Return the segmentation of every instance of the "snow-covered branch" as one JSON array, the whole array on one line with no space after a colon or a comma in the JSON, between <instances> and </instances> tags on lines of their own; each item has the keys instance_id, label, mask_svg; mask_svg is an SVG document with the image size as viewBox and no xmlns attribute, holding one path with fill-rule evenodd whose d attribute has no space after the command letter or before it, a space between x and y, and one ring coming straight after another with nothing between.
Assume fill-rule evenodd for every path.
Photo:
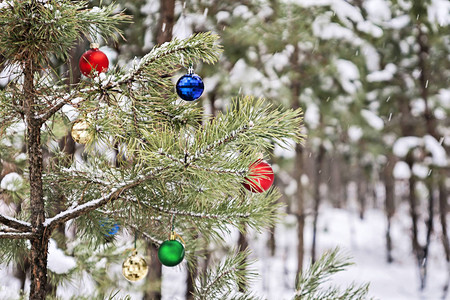
<instances>
[{"instance_id":1,"label":"snow-covered branch","mask_svg":"<svg viewBox=\"0 0 450 300\"><path fill-rule=\"evenodd\" d=\"M154 177L158 172L153 172L146 176L142 176L131 182L126 182L116 186L111 189L107 194L99 198L89 201L74 208L66 210L62 212L51 218L45 219L44 225L50 229L55 227L59 224L66 222L71 219L73 219L92 211L108 203L108 202L119 198L122 193L126 191L139 185L149 179ZM163 167L157 170L160 171L165 169Z\"/></svg>"},{"instance_id":2,"label":"snow-covered branch","mask_svg":"<svg viewBox=\"0 0 450 300\"><path fill-rule=\"evenodd\" d=\"M0 223L1 223L11 228L18 230L22 232L31 232L31 225L30 223L15 219L15 218L10 217L0 214Z\"/></svg>"},{"instance_id":3,"label":"snow-covered branch","mask_svg":"<svg viewBox=\"0 0 450 300\"><path fill-rule=\"evenodd\" d=\"M0 239L29 239L33 237L34 235L34 233L28 232L6 232L0 232Z\"/></svg>"}]
</instances>

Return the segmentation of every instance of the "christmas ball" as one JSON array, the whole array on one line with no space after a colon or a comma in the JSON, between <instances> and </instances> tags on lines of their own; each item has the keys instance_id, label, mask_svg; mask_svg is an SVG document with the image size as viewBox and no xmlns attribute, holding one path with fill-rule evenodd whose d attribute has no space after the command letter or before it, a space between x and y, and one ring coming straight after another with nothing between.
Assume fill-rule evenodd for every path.
<instances>
[{"instance_id":1,"label":"christmas ball","mask_svg":"<svg viewBox=\"0 0 450 300\"><path fill-rule=\"evenodd\" d=\"M120 225L113 220L106 218L104 219L99 221L100 226L104 228L105 232L105 236L109 237L110 236L114 236L120 229Z\"/></svg>"},{"instance_id":2,"label":"christmas ball","mask_svg":"<svg viewBox=\"0 0 450 300\"><path fill-rule=\"evenodd\" d=\"M143 278L147 275L148 271L148 266L144 258L139 255L138 255L136 251L135 251L123 262L122 267L122 273L125 278L130 281L137 281Z\"/></svg>"},{"instance_id":3,"label":"christmas ball","mask_svg":"<svg viewBox=\"0 0 450 300\"><path fill-rule=\"evenodd\" d=\"M181 77L178 81L176 85L176 91L180 98L187 101L193 101L199 98L202 94L204 90L204 84L200 76L193 74L186 74Z\"/></svg>"},{"instance_id":4,"label":"christmas ball","mask_svg":"<svg viewBox=\"0 0 450 300\"><path fill-rule=\"evenodd\" d=\"M245 181L243 184L245 188L252 192L257 193L261 193L269 189L273 183L274 179L274 174L271 166L267 163L261 160L254 162L250 167L249 178L245 177Z\"/></svg>"},{"instance_id":5,"label":"christmas ball","mask_svg":"<svg viewBox=\"0 0 450 300\"><path fill-rule=\"evenodd\" d=\"M83 119L79 119L73 123L71 131L71 134L74 141L80 144L86 144L90 137L89 130L90 125L87 121Z\"/></svg>"},{"instance_id":6,"label":"christmas ball","mask_svg":"<svg viewBox=\"0 0 450 300\"><path fill-rule=\"evenodd\" d=\"M161 245L158 251L158 257L160 261L163 265L171 267L177 265L183 260L185 253L184 247L179 241L175 240L165 240Z\"/></svg>"},{"instance_id":7,"label":"christmas ball","mask_svg":"<svg viewBox=\"0 0 450 300\"><path fill-rule=\"evenodd\" d=\"M98 45L92 43L91 49L85 52L81 57L79 61L79 68L82 74L88 77L92 77L92 71L94 70L97 72L106 72L109 65L109 61L107 57L103 52L98 49Z\"/></svg>"}]
</instances>

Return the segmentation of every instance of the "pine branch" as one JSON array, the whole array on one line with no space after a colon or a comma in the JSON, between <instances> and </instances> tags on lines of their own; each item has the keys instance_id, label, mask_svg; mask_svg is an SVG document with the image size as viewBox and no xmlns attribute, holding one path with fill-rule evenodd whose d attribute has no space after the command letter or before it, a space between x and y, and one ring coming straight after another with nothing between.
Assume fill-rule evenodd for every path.
<instances>
[{"instance_id":1,"label":"pine branch","mask_svg":"<svg viewBox=\"0 0 450 300\"><path fill-rule=\"evenodd\" d=\"M130 183L122 184L115 187L111 188L109 193L102 197L89 201L74 208L59 213L55 216L51 218L45 219L44 225L50 229L52 229L60 224L67 222L68 220L76 218L100 207L111 201L118 199L122 193L135 187L141 184L147 180L154 177L156 174L151 174L144 177L138 177L138 179Z\"/></svg>"},{"instance_id":2,"label":"pine branch","mask_svg":"<svg viewBox=\"0 0 450 300\"><path fill-rule=\"evenodd\" d=\"M34 237L34 233L30 232L21 233L17 232L0 232L0 239L30 239Z\"/></svg>"},{"instance_id":3,"label":"pine branch","mask_svg":"<svg viewBox=\"0 0 450 300\"><path fill-rule=\"evenodd\" d=\"M169 69L162 77L167 79L167 74L171 73L178 67L176 67L185 56L188 61L185 62L187 66L190 59L191 62L195 57L202 60L207 63L214 63L218 58L219 53L221 52L220 47L216 43L218 36L209 32L205 33L199 33L184 40L174 39L170 42L165 43L158 47L153 48L152 51L145 55L137 66L130 72L122 77L119 81L110 83L102 88L111 89L115 87L135 81L138 76L145 72L152 72L156 71L151 69L153 64L164 63L164 66ZM157 70L161 73L160 69Z\"/></svg>"},{"instance_id":4,"label":"pine branch","mask_svg":"<svg viewBox=\"0 0 450 300\"><path fill-rule=\"evenodd\" d=\"M339 299L344 300L367 299L368 287L368 283L360 286L351 285L343 291L336 287L332 287L325 290L321 288L322 284L329 280L329 277L338 272L345 270L345 268L353 264L350 262L348 257L341 255L339 248L336 248L323 254L321 258L313 264L305 271L301 273L297 281L295 299L302 300L328 300Z\"/></svg>"},{"instance_id":5,"label":"pine branch","mask_svg":"<svg viewBox=\"0 0 450 300\"><path fill-rule=\"evenodd\" d=\"M160 245L164 242L163 241L156 238L152 236L146 232L142 231L138 226L130 224L127 224L136 231L138 232L147 239L151 241L151 242L156 245Z\"/></svg>"},{"instance_id":6,"label":"pine branch","mask_svg":"<svg viewBox=\"0 0 450 300\"><path fill-rule=\"evenodd\" d=\"M209 270L199 275L199 277L195 283L193 295L195 299L207 300L212 299L258 299L247 292L241 294L238 290L239 288L248 283L248 281L256 277L256 273L248 269L251 263L248 260L249 250L237 251L235 250L233 254L225 259L224 261L216 266L214 270Z\"/></svg>"},{"instance_id":7,"label":"pine branch","mask_svg":"<svg viewBox=\"0 0 450 300\"><path fill-rule=\"evenodd\" d=\"M168 209L161 206L151 205L153 204L146 204L150 207L161 212L171 215L175 215L191 217L205 219L213 219L225 221L229 221L231 219L229 218L246 219L248 218L252 215L249 213L231 213L227 212L222 215L209 213L199 212L188 211L184 211L176 209Z\"/></svg>"},{"instance_id":8,"label":"pine branch","mask_svg":"<svg viewBox=\"0 0 450 300\"><path fill-rule=\"evenodd\" d=\"M15 219L15 218L10 217L0 214L0 223L1 223L11 228L21 231L22 233L25 232L31 232L31 225L30 223Z\"/></svg>"}]
</instances>

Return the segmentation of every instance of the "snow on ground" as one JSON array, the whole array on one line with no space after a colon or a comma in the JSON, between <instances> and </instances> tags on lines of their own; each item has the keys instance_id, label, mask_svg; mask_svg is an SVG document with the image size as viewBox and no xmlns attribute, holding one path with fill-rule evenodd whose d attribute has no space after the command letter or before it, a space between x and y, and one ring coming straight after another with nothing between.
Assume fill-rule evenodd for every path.
<instances>
[{"instance_id":1,"label":"snow on ground","mask_svg":"<svg viewBox=\"0 0 450 300\"><path fill-rule=\"evenodd\" d=\"M344 287L354 282L358 284L370 282L370 295L381 300L441 300L442 289L448 276L445 265L444 252L439 239L439 224L436 219L436 234L433 235L430 250L427 287L422 294L419 290L419 279L414 256L411 253L410 230L411 225L407 205L399 207L392 221L393 263L388 264L386 260L385 239L386 219L383 212L379 210L367 210L364 221L360 219L358 211L351 211L323 206L318 219L318 255L338 245L347 254L353 257L355 265L332 277L332 284ZM292 299L294 294L294 283L297 265L296 250L297 245L296 220L294 216L287 216L276 228L276 253L272 257L267 246L269 232L258 234L250 232L249 243L252 250L251 258L257 259L254 266L261 276L251 284L251 289L265 299ZM162 287L164 300L180 300L185 298L187 272L184 264L180 267L168 268L163 266L163 276ZM19 287L19 281L10 275L11 269L0 266L0 299L17 299L17 291ZM306 249L305 266L309 264L312 235L312 218L306 218L305 245ZM57 294L64 299L70 299L69 295L63 293L74 289L73 285L90 286L89 282L72 282L71 288L59 289ZM236 244L238 235L236 231L229 238L230 244ZM139 294L134 292L131 299L140 299ZM121 273L119 266L110 272ZM426 232L422 225L419 229L422 233ZM115 288L124 287L121 283ZM124 290L119 294L126 295Z\"/></svg>"},{"instance_id":2,"label":"snow on ground","mask_svg":"<svg viewBox=\"0 0 450 300\"><path fill-rule=\"evenodd\" d=\"M383 300L435 300L442 299L442 289L448 276L445 265L444 252L439 239L436 234L432 238L430 250L427 286L424 292L419 292L419 280L415 257L411 254L410 225L408 206L400 206L392 221L393 263L389 264L386 261L385 239L386 219L383 212L379 210L370 210L366 212L365 219L361 220L358 212L324 207L321 211L318 222L318 254L338 246L343 250L344 254L350 255L355 265L332 277L332 284L344 287L349 285L353 282L361 284L370 282L370 296ZM287 216L283 222L277 226L275 232L277 245L275 255L271 257L267 244L269 237L269 233L265 232L261 234L250 233L250 239L249 243L252 250L251 258L257 258L255 265L260 275L259 279L252 283L251 289L255 291L257 295L269 300L293 299L297 264L296 251L297 244L296 221L294 216ZM184 299L186 271L181 268L174 269L163 268L163 300ZM306 222L305 238L306 254L304 265L309 265L312 234L312 219L308 218ZM235 232L230 238L231 243L237 243L238 234ZM425 228L420 228L423 233Z\"/></svg>"},{"instance_id":3,"label":"snow on ground","mask_svg":"<svg viewBox=\"0 0 450 300\"><path fill-rule=\"evenodd\" d=\"M422 294L419 290L419 279L414 257L411 253L410 230L410 224L407 207L402 207L394 218L392 227L393 251L394 262L389 265L386 261L385 239L386 221L383 211L375 210L367 211L365 219L361 220L357 212L352 213L345 210L327 208L322 210L319 216L317 241L319 254L338 245L347 254L351 256L356 265L333 277L332 284L344 287L349 285L353 282L362 284L370 281L370 295L378 299L389 300L441 299L442 291L447 275L443 249L436 234L432 239L430 251L427 287ZM262 279L254 283L253 287L260 295L267 299L292 299L297 262L296 255L296 233L295 218L289 216L282 225L277 226L276 233L277 249L274 257L270 257L265 246L268 239L268 233L254 237L250 243L255 255L259 260L257 264ZM304 265L309 265L312 234L312 228L311 219L307 219L305 235L306 255Z\"/></svg>"}]
</instances>

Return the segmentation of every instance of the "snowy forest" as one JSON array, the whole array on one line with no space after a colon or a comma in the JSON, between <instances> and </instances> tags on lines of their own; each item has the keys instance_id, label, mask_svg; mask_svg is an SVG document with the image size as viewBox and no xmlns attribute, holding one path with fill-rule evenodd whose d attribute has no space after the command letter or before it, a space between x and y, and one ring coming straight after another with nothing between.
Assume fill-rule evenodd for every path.
<instances>
[{"instance_id":1,"label":"snowy forest","mask_svg":"<svg viewBox=\"0 0 450 300\"><path fill-rule=\"evenodd\" d=\"M393 300L450 299L450 227L449 223L450 153L450 6L449 0L103 0L0 0L0 299L389 299Z\"/></svg>"}]
</instances>

